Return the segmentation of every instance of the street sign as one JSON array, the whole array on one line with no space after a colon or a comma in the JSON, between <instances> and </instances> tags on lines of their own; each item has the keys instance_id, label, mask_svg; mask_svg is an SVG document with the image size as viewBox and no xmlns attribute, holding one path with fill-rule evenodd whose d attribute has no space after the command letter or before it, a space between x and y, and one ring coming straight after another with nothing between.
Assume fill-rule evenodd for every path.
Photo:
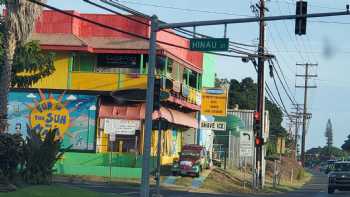
<instances>
[{"instance_id":1,"label":"street sign","mask_svg":"<svg viewBox=\"0 0 350 197\"><path fill-rule=\"evenodd\" d=\"M195 39L190 39L190 50L195 51L228 51L229 45L229 39L227 38L203 38L197 39L199 38L193 38Z\"/></svg>"},{"instance_id":2,"label":"street sign","mask_svg":"<svg viewBox=\"0 0 350 197\"><path fill-rule=\"evenodd\" d=\"M203 115L222 116L226 116L227 112L227 89L223 88L203 88L202 94L201 105L201 114Z\"/></svg>"},{"instance_id":3,"label":"street sign","mask_svg":"<svg viewBox=\"0 0 350 197\"><path fill-rule=\"evenodd\" d=\"M226 131L226 122L214 122L202 121L200 125L201 130L202 129L206 129L220 131Z\"/></svg>"},{"instance_id":4,"label":"street sign","mask_svg":"<svg viewBox=\"0 0 350 197\"><path fill-rule=\"evenodd\" d=\"M240 134L240 156L243 157L252 157L253 155L253 141L254 137L253 132L249 131L241 131Z\"/></svg>"}]
</instances>

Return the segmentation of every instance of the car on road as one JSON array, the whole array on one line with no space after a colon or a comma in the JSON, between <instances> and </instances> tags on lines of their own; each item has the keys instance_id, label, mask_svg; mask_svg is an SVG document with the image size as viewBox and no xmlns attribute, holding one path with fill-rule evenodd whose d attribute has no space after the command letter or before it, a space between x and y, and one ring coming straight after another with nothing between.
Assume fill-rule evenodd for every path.
<instances>
[{"instance_id":1,"label":"car on road","mask_svg":"<svg viewBox=\"0 0 350 197\"><path fill-rule=\"evenodd\" d=\"M171 169L173 175L182 175L180 176L187 175L195 175L193 176L199 177L203 169L205 169L209 168L210 164L209 158L206 150L204 146L197 145L191 144L193 145L187 145L183 146L182 151L178 154L180 154L179 160L174 162Z\"/></svg>"},{"instance_id":2,"label":"car on road","mask_svg":"<svg viewBox=\"0 0 350 197\"><path fill-rule=\"evenodd\" d=\"M350 161L343 161L339 162L335 162L332 170L329 174L328 176L329 180L328 187L328 192L329 194L333 194L336 190L345 191L350 191Z\"/></svg>"}]
</instances>

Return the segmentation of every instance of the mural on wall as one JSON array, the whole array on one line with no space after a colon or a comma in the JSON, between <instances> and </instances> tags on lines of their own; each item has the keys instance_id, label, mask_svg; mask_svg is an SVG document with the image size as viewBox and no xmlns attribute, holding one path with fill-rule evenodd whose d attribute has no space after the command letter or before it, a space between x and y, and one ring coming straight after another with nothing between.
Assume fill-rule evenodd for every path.
<instances>
[{"instance_id":1,"label":"mural on wall","mask_svg":"<svg viewBox=\"0 0 350 197\"><path fill-rule=\"evenodd\" d=\"M59 136L63 141L62 147L67 147L72 145L72 150L94 150L95 138L95 130L96 108L97 97L93 95L62 93L45 93L40 90L39 91L27 92L11 91L9 95L9 131L13 133L21 133L25 138L27 135L27 124L30 128L42 131L43 134L57 127L59 131Z\"/></svg>"}]
</instances>

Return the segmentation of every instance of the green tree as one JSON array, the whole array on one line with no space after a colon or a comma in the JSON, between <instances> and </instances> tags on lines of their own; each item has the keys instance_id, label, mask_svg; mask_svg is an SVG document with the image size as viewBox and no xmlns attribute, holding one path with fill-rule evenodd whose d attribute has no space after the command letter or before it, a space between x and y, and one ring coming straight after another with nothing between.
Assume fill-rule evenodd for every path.
<instances>
[{"instance_id":1,"label":"green tree","mask_svg":"<svg viewBox=\"0 0 350 197\"><path fill-rule=\"evenodd\" d=\"M42 9L41 6L35 4L28 1L6 0L1 0L0 4L5 5L7 12L6 16L1 19L0 24L0 55L1 59L0 64L0 132L6 131L7 125L7 117L8 93L10 87L27 87L36 82L42 77L50 75L54 70L52 63L52 55L45 56L40 50L38 43L34 42L27 43L34 26L36 18L40 15ZM28 72L28 75L21 75L20 72Z\"/></svg>"},{"instance_id":2,"label":"green tree","mask_svg":"<svg viewBox=\"0 0 350 197\"><path fill-rule=\"evenodd\" d=\"M341 147L342 149L347 152L350 153L350 135L348 135L347 140L346 139L344 143Z\"/></svg>"},{"instance_id":3,"label":"green tree","mask_svg":"<svg viewBox=\"0 0 350 197\"><path fill-rule=\"evenodd\" d=\"M327 141L326 143L329 150L327 154L327 155L331 156L331 151L330 153L332 146L333 148L333 133L332 124L330 119L328 119L326 127L325 136Z\"/></svg>"},{"instance_id":4,"label":"green tree","mask_svg":"<svg viewBox=\"0 0 350 197\"><path fill-rule=\"evenodd\" d=\"M256 109L257 89L257 84L253 80L253 79L248 77L244 79L240 82L238 80L234 79L229 80L225 79L218 79L216 84L218 88L218 86L223 86L223 84L227 84L229 81L229 99L228 106L231 110L236 104L242 109L247 109L254 110ZM270 135L281 136L286 136L287 132L281 125L283 120L283 114L277 105L273 104L270 100L265 98L266 108L269 112L270 126Z\"/></svg>"}]
</instances>

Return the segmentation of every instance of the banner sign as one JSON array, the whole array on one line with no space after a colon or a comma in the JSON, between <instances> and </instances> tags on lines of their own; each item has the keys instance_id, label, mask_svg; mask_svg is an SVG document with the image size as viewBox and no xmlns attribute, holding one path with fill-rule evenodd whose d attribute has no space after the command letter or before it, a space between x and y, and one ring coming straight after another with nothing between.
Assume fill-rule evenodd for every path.
<instances>
[{"instance_id":1,"label":"banner sign","mask_svg":"<svg viewBox=\"0 0 350 197\"><path fill-rule=\"evenodd\" d=\"M105 119L104 126L105 133L109 134L124 135L135 135L136 130L139 130L140 128L140 121L138 120L133 120L115 119Z\"/></svg>"},{"instance_id":2,"label":"banner sign","mask_svg":"<svg viewBox=\"0 0 350 197\"><path fill-rule=\"evenodd\" d=\"M240 156L243 157L252 157L253 155L253 149L254 149L253 145L253 141L254 137L253 132L245 131L241 131L240 134Z\"/></svg>"},{"instance_id":3,"label":"banner sign","mask_svg":"<svg viewBox=\"0 0 350 197\"><path fill-rule=\"evenodd\" d=\"M212 122L202 121L200 125L200 128L203 129L215 130L220 131L226 131L226 122Z\"/></svg>"},{"instance_id":4,"label":"banner sign","mask_svg":"<svg viewBox=\"0 0 350 197\"><path fill-rule=\"evenodd\" d=\"M201 111L202 115L222 116L226 116L227 114L227 97L228 97L226 88L203 88L202 94L201 105Z\"/></svg>"}]
</instances>

